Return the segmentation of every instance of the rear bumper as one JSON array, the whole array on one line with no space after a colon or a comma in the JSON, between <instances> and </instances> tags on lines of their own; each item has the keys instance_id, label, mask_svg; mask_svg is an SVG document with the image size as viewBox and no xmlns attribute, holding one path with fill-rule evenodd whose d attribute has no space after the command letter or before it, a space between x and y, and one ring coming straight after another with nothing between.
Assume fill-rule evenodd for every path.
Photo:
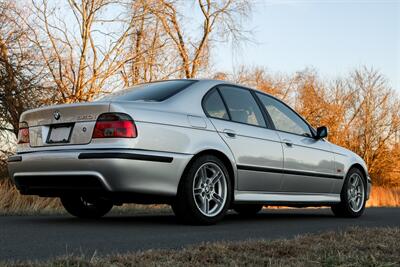
<instances>
[{"instance_id":1,"label":"rear bumper","mask_svg":"<svg viewBox=\"0 0 400 267\"><path fill-rule=\"evenodd\" d=\"M8 161L9 174L22 194L50 196L58 196L72 191L103 192L113 192L136 193L165 196L172 196L176 195L180 178L192 155L164 152L137 150L64 150L35 152L20 154L10 157Z\"/></svg>"}]
</instances>

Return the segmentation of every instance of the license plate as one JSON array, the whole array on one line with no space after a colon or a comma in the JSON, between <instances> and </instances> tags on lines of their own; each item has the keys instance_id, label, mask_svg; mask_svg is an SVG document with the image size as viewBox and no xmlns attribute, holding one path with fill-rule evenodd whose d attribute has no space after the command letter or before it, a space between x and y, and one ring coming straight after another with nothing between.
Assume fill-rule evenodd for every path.
<instances>
[{"instance_id":1,"label":"license plate","mask_svg":"<svg viewBox=\"0 0 400 267\"><path fill-rule=\"evenodd\" d=\"M70 137L72 129L72 125L53 125L55 126L51 126L50 129L47 140L47 143L51 144L58 143L67 143L70 141Z\"/></svg>"}]
</instances>

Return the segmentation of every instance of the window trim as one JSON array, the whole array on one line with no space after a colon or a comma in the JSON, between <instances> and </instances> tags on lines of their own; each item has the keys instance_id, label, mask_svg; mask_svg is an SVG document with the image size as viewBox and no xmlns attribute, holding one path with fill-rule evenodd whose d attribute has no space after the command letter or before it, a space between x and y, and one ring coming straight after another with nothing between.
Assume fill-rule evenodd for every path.
<instances>
[{"instance_id":1,"label":"window trim","mask_svg":"<svg viewBox=\"0 0 400 267\"><path fill-rule=\"evenodd\" d=\"M204 95L201 102L202 107L204 114L205 112L206 117L236 123L257 127L267 129L274 130L276 131L303 137L310 138L315 140L316 134L316 130L298 113L292 108L281 100L271 95L256 89L238 85L227 83L221 83L214 86L207 91ZM262 113L265 113L267 120L264 116L264 120L267 126L261 126L233 121L230 118L230 114L224 99L223 98L221 93L218 88L218 87L222 86L229 86L238 88L250 91L258 104L262 106L260 108ZM298 116L302 121L306 123L312 134L312 136L299 135L295 133L283 131L276 128L270 116L262 102L259 97L258 94L267 96L272 98L281 103L288 108ZM225 108L227 111L229 118L228 120L226 119L218 118L210 116L204 107L204 100L207 95L214 89L216 89L220 95L224 103Z\"/></svg>"},{"instance_id":2,"label":"window trim","mask_svg":"<svg viewBox=\"0 0 400 267\"><path fill-rule=\"evenodd\" d=\"M281 100L271 95L265 93L261 91L253 89L250 90L253 90L256 96L259 100L262 103L262 102L258 95L256 94L259 94L264 95L273 99L279 102L289 109L290 110L302 120L308 127L312 135L313 136L310 136L302 135L277 129L273 122L271 117L269 113L266 109L264 105L262 104L264 112L266 112L271 120L274 130L281 132L290 134L303 137L315 139L316 135L316 130L299 114L292 108Z\"/></svg>"},{"instance_id":3,"label":"window trim","mask_svg":"<svg viewBox=\"0 0 400 267\"><path fill-rule=\"evenodd\" d=\"M218 89L219 88L213 87L203 96L201 103L203 111L207 117L215 119L218 119L226 121L231 121L231 116L224 100L221 94ZM228 116L228 119L220 118L212 116L209 113L206 109L205 106L205 102L207 99L215 90L219 96L220 97L224 107Z\"/></svg>"},{"instance_id":4,"label":"window trim","mask_svg":"<svg viewBox=\"0 0 400 267\"><path fill-rule=\"evenodd\" d=\"M265 107L262 102L259 98L254 90L250 90L251 93L259 106L260 109L263 115L265 122L266 120L266 124L268 128L269 129L276 130L275 126L270 115L266 110Z\"/></svg>"},{"instance_id":5,"label":"window trim","mask_svg":"<svg viewBox=\"0 0 400 267\"><path fill-rule=\"evenodd\" d=\"M262 108L260 107L256 98L254 98L254 96L252 92L247 88L242 87L238 86L234 86L229 84L218 85L217 89L221 97L222 98L226 108L229 113L230 121L237 123L241 123L241 124L254 126L264 128L268 128L268 122L267 122L265 117L264 116ZM222 86L233 87L243 90L248 91L253 99L260 110L261 115L262 113L263 120L265 125L257 125L243 122L235 121L232 120L232 117L230 113L229 108L223 95L220 88L218 88Z\"/></svg>"},{"instance_id":6,"label":"window trim","mask_svg":"<svg viewBox=\"0 0 400 267\"><path fill-rule=\"evenodd\" d=\"M269 114L264 114L264 107L260 106L259 99L255 96L253 92L254 91L253 89L242 86L226 83L221 83L214 86L207 91L204 95L201 102L202 107L204 114L205 112L206 117L219 120L228 121L234 123L242 124L244 125L257 127L265 129L274 130L274 128L267 118L268 118ZM240 89L249 91L251 95L255 101L260 110L261 113L265 124L265 126L252 124L241 122L234 121L231 119L231 115L229 109L223 96L219 88L221 86L228 86L238 88ZM204 107L204 102L206 98L214 89L217 90L217 91L221 98L228 115L229 119L226 119L214 117L210 115L209 114Z\"/></svg>"}]
</instances>

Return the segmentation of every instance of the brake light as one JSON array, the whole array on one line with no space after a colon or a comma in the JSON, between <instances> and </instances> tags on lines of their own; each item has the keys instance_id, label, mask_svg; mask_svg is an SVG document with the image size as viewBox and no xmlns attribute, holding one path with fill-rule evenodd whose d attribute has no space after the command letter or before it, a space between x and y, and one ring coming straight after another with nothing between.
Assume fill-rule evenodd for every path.
<instances>
[{"instance_id":1,"label":"brake light","mask_svg":"<svg viewBox=\"0 0 400 267\"><path fill-rule=\"evenodd\" d=\"M26 122L22 122L19 124L18 139L18 144L30 143L29 136L29 128L27 123Z\"/></svg>"},{"instance_id":2,"label":"brake light","mask_svg":"<svg viewBox=\"0 0 400 267\"><path fill-rule=\"evenodd\" d=\"M130 116L126 114L120 113L104 113L99 116L96 123L93 133L92 138L133 138L137 137L137 131L134 122Z\"/></svg>"}]
</instances>

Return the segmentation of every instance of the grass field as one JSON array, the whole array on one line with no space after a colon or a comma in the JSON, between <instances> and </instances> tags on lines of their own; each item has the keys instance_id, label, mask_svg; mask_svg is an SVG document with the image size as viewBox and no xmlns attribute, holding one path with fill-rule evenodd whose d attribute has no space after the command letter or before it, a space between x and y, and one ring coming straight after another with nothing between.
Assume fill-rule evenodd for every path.
<instances>
[{"instance_id":1,"label":"grass field","mask_svg":"<svg viewBox=\"0 0 400 267\"><path fill-rule=\"evenodd\" d=\"M111 255L103 257L96 255L69 255L47 261L37 262L9 262L0 264L7 266L193 266L294 266L298 267L303 266L400 266L400 228L374 228L370 229L354 228L343 232L337 233L333 232L311 235L304 235L289 239L268 241L268 240L232 242L207 243L178 250L153 250Z\"/></svg>"},{"instance_id":2,"label":"grass field","mask_svg":"<svg viewBox=\"0 0 400 267\"><path fill-rule=\"evenodd\" d=\"M367 207L400 207L400 188L391 188L377 187L373 187L372 189L370 198L367 203Z\"/></svg>"}]
</instances>

